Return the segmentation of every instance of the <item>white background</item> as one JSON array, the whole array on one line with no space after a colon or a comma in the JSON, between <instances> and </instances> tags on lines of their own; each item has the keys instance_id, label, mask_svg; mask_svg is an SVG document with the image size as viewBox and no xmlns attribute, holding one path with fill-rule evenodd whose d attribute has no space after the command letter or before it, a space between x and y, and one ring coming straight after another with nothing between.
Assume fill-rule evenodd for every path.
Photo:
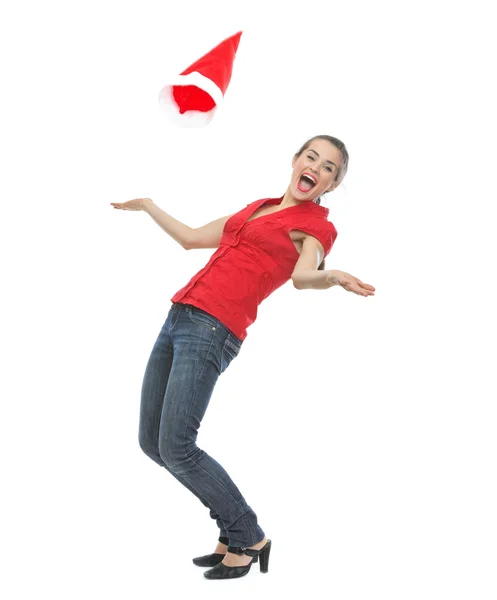
<instances>
[{"instance_id":1,"label":"white background","mask_svg":"<svg viewBox=\"0 0 497 600\"><path fill-rule=\"evenodd\" d=\"M4 598L98 599L192 597L301 597L345 599L496 599L496 552L495 220L496 189L495 34L489 2L187 2L8 2L1 9L2 94L1 99L2 415L2 594ZM322 132L344 140L351 158L344 184L324 200L339 234L325 267L344 270L377 287L375 297L364 298L335 287L326 291L298 291L288 282L263 303L239 355L219 381L198 435L198 445L221 462L252 506L273 546L267 576L254 567L246 577L223 584L206 580L190 558L214 551L219 531L201 502L143 453L137 444L140 391L146 363L174 295L206 263L214 250L185 251L144 213L117 211L109 204L146 196L192 228L237 211L258 198L282 196L290 180L292 155L306 139ZM162 117L157 96L168 79L239 29L243 32L228 93L213 122L203 129L178 129Z\"/></svg>"}]
</instances>

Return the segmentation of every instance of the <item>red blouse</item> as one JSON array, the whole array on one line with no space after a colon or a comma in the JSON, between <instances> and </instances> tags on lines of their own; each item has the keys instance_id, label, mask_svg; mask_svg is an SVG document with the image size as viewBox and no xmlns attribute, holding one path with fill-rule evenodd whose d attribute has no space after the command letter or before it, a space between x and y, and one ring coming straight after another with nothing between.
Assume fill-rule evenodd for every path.
<instances>
[{"instance_id":1,"label":"red blouse","mask_svg":"<svg viewBox=\"0 0 497 600\"><path fill-rule=\"evenodd\" d=\"M229 218L225 225L219 246L206 265L188 283L171 298L172 302L190 304L205 311L219 319L240 341L247 337L247 329L256 319L259 304L273 292L289 280L300 255L290 237L290 230L297 229L315 237L322 243L327 257L337 236L337 232L333 224L327 220L329 209L309 200L251 220L246 221L257 209L267 204L277 205L282 202L283 197L257 200Z\"/></svg>"}]
</instances>

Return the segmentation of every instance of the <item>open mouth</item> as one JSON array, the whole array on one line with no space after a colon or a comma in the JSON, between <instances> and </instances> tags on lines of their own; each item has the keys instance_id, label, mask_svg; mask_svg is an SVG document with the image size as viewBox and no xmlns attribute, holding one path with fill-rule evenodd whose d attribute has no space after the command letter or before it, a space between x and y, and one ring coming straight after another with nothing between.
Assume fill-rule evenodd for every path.
<instances>
[{"instance_id":1,"label":"open mouth","mask_svg":"<svg viewBox=\"0 0 497 600\"><path fill-rule=\"evenodd\" d=\"M306 173L304 173L300 178L297 183L297 187L301 192L306 193L310 191L316 184L316 182L314 178L310 175Z\"/></svg>"}]
</instances>

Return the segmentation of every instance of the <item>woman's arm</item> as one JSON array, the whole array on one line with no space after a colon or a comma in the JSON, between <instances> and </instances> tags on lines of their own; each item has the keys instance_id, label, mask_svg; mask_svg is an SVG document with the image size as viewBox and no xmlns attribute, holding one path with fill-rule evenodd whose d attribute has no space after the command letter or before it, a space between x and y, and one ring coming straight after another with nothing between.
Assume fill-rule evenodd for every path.
<instances>
[{"instance_id":1,"label":"woman's arm","mask_svg":"<svg viewBox=\"0 0 497 600\"><path fill-rule=\"evenodd\" d=\"M176 219L160 208L149 198L143 199L143 211L149 214L156 223L171 237L184 248L188 249L191 238L194 230L190 227Z\"/></svg>"},{"instance_id":2,"label":"woman's arm","mask_svg":"<svg viewBox=\"0 0 497 600\"><path fill-rule=\"evenodd\" d=\"M201 227L193 229L187 249L195 249L218 248L221 241L225 225L228 220L234 213L233 214L219 218Z\"/></svg>"},{"instance_id":3,"label":"woman's arm","mask_svg":"<svg viewBox=\"0 0 497 600\"><path fill-rule=\"evenodd\" d=\"M300 290L305 289L327 289L338 284L346 290L365 297L374 296L375 289L371 284L366 284L351 274L338 270L328 270L322 271L308 269L299 271L298 278L292 278L295 287Z\"/></svg>"},{"instance_id":4,"label":"woman's arm","mask_svg":"<svg viewBox=\"0 0 497 600\"><path fill-rule=\"evenodd\" d=\"M299 258L296 264L291 277L295 288L300 290L305 289L328 289L333 286L338 285L347 290L366 297L374 294L375 289L372 285L364 283L357 278L350 274L339 270L325 270L319 271L318 267L321 263L324 254L324 250L321 242L314 237L309 235L304 240Z\"/></svg>"},{"instance_id":5,"label":"woman's arm","mask_svg":"<svg viewBox=\"0 0 497 600\"><path fill-rule=\"evenodd\" d=\"M110 203L114 208L122 210L139 211L147 212L162 229L184 248L187 249L192 237L193 229L174 218L154 204L150 198L138 198L122 203Z\"/></svg>"},{"instance_id":6,"label":"woman's arm","mask_svg":"<svg viewBox=\"0 0 497 600\"><path fill-rule=\"evenodd\" d=\"M223 234L224 227L229 218L235 213L229 215L215 220L199 228L191 228L173 217L161 209L149 198L139 198L122 203L110 203L115 208L123 210L142 211L147 212L160 227L178 243L187 250L197 248L218 248Z\"/></svg>"},{"instance_id":7,"label":"woman's arm","mask_svg":"<svg viewBox=\"0 0 497 600\"><path fill-rule=\"evenodd\" d=\"M335 275L337 271L331 270L302 269L297 276L293 276L292 280L295 288L300 290L305 289L328 289L333 286L339 285L338 281Z\"/></svg>"},{"instance_id":8,"label":"woman's arm","mask_svg":"<svg viewBox=\"0 0 497 600\"><path fill-rule=\"evenodd\" d=\"M151 199L144 199L144 206L143 210L149 214L161 228L186 249L194 249L217 248L221 240L225 224L232 214L215 220L199 228L192 228L175 219L170 215L155 205Z\"/></svg>"},{"instance_id":9,"label":"woman's arm","mask_svg":"<svg viewBox=\"0 0 497 600\"><path fill-rule=\"evenodd\" d=\"M295 266L291 276L294 287L298 289L327 289L339 283L333 276L335 271L323 270L317 270L322 261L324 256L324 249L322 244L318 239L311 235L307 235L303 242L299 258Z\"/></svg>"}]
</instances>

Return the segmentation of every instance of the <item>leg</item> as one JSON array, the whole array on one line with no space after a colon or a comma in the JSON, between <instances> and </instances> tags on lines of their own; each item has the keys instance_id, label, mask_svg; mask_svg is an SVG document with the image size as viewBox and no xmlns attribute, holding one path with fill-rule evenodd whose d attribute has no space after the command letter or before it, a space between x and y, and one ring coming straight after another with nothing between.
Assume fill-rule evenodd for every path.
<instances>
[{"instance_id":1,"label":"leg","mask_svg":"<svg viewBox=\"0 0 497 600\"><path fill-rule=\"evenodd\" d=\"M139 433L139 444L144 453L159 465L163 467L194 494L210 511L210 516L215 520L220 530L220 536L227 536L226 528L219 516L202 496L180 475L172 471L164 462L159 453L159 429L161 413L166 389L173 361L173 347L169 329L177 317L177 312L171 310L155 343L148 361L142 386L141 395Z\"/></svg>"},{"instance_id":2,"label":"leg","mask_svg":"<svg viewBox=\"0 0 497 600\"><path fill-rule=\"evenodd\" d=\"M181 482L197 491L198 496L204 499L224 524L230 544L234 546L249 547L264 539L264 532L257 523L257 517L223 467L214 459L196 445L198 431L218 378L239 351L241 342L215 318L194 308L187 306L179 310L178 317L170 331L173 344L173 358L163 404L159 430L159 448L160 456L171 471L180 477Z\"/></svg>"}]
</instances>

